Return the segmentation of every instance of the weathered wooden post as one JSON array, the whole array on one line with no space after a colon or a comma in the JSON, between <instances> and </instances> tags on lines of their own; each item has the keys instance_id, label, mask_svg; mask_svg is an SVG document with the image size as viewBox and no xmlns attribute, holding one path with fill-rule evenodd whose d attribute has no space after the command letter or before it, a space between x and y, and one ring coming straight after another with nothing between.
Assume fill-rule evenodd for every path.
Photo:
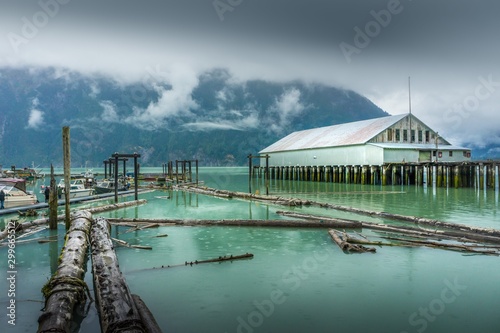
<instances>
[{"instance_id":1,"label":"weathered wooden post","mask_svg":"<svg viewBox=\"0 0 500 333\"><path fill-rule=\"evenodd\" d=\"M499 191L499 166L497 165L495 165L495 190L497 194Z\"/></svg>"},{"instance_id":2,"label":"weathered wooden post","mask_svg":"<svg viewBox=\"0 0 500 333\"><path fill-rule=\"evenodd\" d=\"M53 230L57 230L57 225L58 221L57 214L57 194L56 183L54 175L54 169L52 163L51 165L51 171L50 190L51 188L49 199L49 229Z\"/></svg>"},{"instance_id":3,"label":"weathered wooden post","mask_svg":"<svg viewBox=\"0 0 500 333\"><path fill-rule=\"evenodd\" d=\"M267 153L265 156L266 161L265 174L266 191L266 195L269 195L269 156Z\"/></svg>"},{"instance_id":4,"label":"weathered wooden post","mask_svg":"<svg viewBox=\"0 0 500 333\"><path fill-rule=\"evenodd\" d=\"M113 155L114 159L114 200L116 204L118 201L118 155L119 155L116 151Z\"/></svg>"},{"instance_id":5,"label":"weathered wooden post","mask_svg":"<svg viewBox=\"0 0 500 333\"><path fill-rule=\"evenodd\" d=\"M176 161L176 184L180 183L179 182L179 177L178 162L180 161L176 160L175 163Z\"/></svg>"},{"instance_id":6,"label":"weathered wooden post","mask_svg":"<svg viewBox=\"0 0 500 333\"><path fill-rule=\"evenodd\" d=\"M195 160L195 164L196 180L196 185L200 184L199 183L198 168L198 159Z\"/></svg>"},{"instance_id":7,"label":"weathered wooden post","mask_svg":"<svg viewBox=\"0 0 500 333\"><path fill-rule=\"evenodd\" d=\"M249 160L249 192L251 195L252 191L251 187L252 175L252 154L250 154L247 156Z\"/></svg>"},{"instance_id":8,"label":"weathered wooden post","mask_svg":"<svg viewBox=\"0 0 500 333\"><path fill-rule=\"evenodd\" d=\"M454 188L458 188L459 187L460 171L459 167L457 164L454 168Z\"/></svg>"},{"instance_id":9,"label":"weathered wooden post","mask_svg":"<svg viewBox=\"0 0 500 333\"><path fill-rule=\"evenodd\" d=\"M138 166L138 160L139 154L137 153L132 154L134 155L134 197L137 202L138 198L138 183L139 185L138 174L139 169Z\"/></svg>"},{"instance_id":10,"label":"weathered wooden post","mask_svg":"<svg viewBox=\"0 0 500 333\"><path fill-rule=\"evenodd\" d=\"M103 161L104 165L104 173L105 171L104 179L107 179L107 164L110 162L106 160Z\"/></svg>"},{"instance_id":11,"label":"weathered wooden post","mask_svg":"<svg viewBox=\"0 0 500 333\"><path fill-rule=\"evenodd\" d=\"M66 125L63 129L63 135L62 133L63 141L63 152L64 172L64 176L65 188L64 192L65 198L65 226L68 231L70 227L70 182L71 168L70 145L70 128Z\"/></svg>"}]
</instances>

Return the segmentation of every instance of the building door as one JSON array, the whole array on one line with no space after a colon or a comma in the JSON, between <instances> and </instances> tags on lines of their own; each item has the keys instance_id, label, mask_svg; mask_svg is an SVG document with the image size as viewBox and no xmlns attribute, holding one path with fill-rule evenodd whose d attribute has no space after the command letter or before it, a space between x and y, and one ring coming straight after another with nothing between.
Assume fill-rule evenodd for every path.
<instances>
[{"instance_id":1,"label":"building door","mask_svg":"<svg viewBox=\"0 0 500 333\"><path fill-rule=\"evenodd\" d=\"M432 151L421 151L423 150L419 151L419 162L432 162Z\"/></svg>"}]
</instances>

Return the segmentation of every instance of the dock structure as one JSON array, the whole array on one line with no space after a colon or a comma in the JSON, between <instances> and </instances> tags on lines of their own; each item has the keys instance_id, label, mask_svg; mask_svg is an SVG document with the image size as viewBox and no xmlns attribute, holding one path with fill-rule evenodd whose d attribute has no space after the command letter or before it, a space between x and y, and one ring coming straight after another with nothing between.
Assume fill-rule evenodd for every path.
<instances>
[{"instance_id":1,"label":"dock structure","mask_svg":"<svg viewBox=\"0 0 500 333\"><path fill-rule=\"evenodd\" d=\"M268 179L275 179L374 185L408 185L446 187L465 187L481 189L494 188L498 189L498 167L500 161L472 161L471 149L453 145L411 113L365 120L293 132L260 151L260 157L266 156L266 168L259 166L251 168L250 173Z\"/></svg>"},{"instance_id":2,"label":"dock structure","mask_svg":"<svg viewBox=\"0 0 500 333\"><path fill-rule=\"evenodd\" d=\"M499 171L500 161L479 161L477 162L455 163L391 163L380 165L347 165L273 166L268 166L268 179L279 180L304 181L369 185L400 185L431 186L453 188L475 188L480 190L489 188L499 190ZM265 179L266 166L253 166L250 177Z\"/></svg>"}]
</instances>

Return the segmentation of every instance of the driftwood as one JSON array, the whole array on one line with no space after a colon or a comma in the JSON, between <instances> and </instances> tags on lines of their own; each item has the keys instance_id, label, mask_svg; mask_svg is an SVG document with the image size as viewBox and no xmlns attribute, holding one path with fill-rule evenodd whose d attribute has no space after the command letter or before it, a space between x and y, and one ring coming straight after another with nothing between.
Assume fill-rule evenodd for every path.
<instances>
[{"instance_id":1,"label":"driftwood","mask_svg":"<svg viewBox=\"0 0 500 333\"><path fill-rule=\"evenodd\" d=\"M493 236L488 230L484 233L478 231L474 232L456 229L451 229L441 226L440 229L427 229L419 227L388 225L380 223L375 223L363 221L355 221L361 223L362 228L384 231L417 236L421 236L441 239L445 238L462 242L467 241L476 241L500 244L500 237ZM330 219L334 221L354 221L354 220L332 218L307 214L294 213L282 211L277 211L278 214L297 218L314 219L324 221L329 221Z\"/></svg>"},{"instance_id":2,"label":"driftwood","mask_svg":"<svg viewBox=\"0 0 500 333\"><path fill-rule=\"evenodd\" d=\"M333 240L339 247L342 250L346 253L355 252L363 253L366 252L376 252L376 249L372 247L369 248L362 245L349 243L347 239L346 233L342 234L335 230L332 229L328 231L330 235Z\"/></svg>"},{"instance_id":3,"label":"driftwood","mask_svg":"<svg viewBox=\"0 0 500 333\"><path fill-rule=\"evenodd\" d=\"M143 199L135 201L131 201L120 203L107 205L85 209L87 211L91 213L91 214L114 210L132 206L139 205L146 203L147 201ZM16 231L22 231L34 226L43 225L49 222L49 218L42 218L34 220L25 222L19 225L19 229L16 229ZM0 241L7 237L7 227L0 235ZM64 220L66 215L62 214L57 216L58 220Z\"/></svg>"},{"instance_id":4,"label":"driftwood","mask_svg":"<svg viewBox=\"0 0 500 333\"><path fill-rule=\"evenodd\" d=\"M220 262L231 261L245 259L250 259L254 257L254 255L250 253L244 253L246 254L238 255L220 256L216 258L211 259L201 260L190 261L190 262L186 261L182 264L161 266L159 267L153 267L152 269L164 268L168 268L184 266L190 266L207 263Z\"/></svg>"},{"instance_id":5,"label":"driftwood","mask_svg":"<svg viewBox=\"0 0 500 333\"><path fill-rule=\"evenodd\" d=\"M134 245L132 245L125 241L119 239L113 238L111 239L120 245L130 248L145 249L150 250L154 249L150 246Z\"/></svg>"},{"instance_id":6,"label":"driftwood","mask_svg":"<svg viewBox=\"0 0 500 333\"><path fill-rule=\"evenodd\" d=\"M72 223L66 236L66 240L61 254L59 267L51 278L42 289L45 299L45 306L43 314L39 318L38 333L47 332L69 332L72 321L75 308L79 305L84 304L86 300L84 292L89 290L84 281L84 267L86 263L86 256L88 248L88 237L91 226L91 213L82 211L75 214L72 218Z\"/></svg>"},{"instance_id":7,"label":"driftwood","mask_svg":"<svg viewBox=\"0 0 500 333\"><path fill-rule=\"evenodd\" d=\"M157 223L149 223L151 224L141 225L138 224L131 228L123 232L124 233L128 233L145 229L151 228L155 228L159 227L159 224Z\"/></svg>"},{"instance_id":8,"label":"driftwood","mask_svg":"<svg viewBox=\"0 0 500 333\"><path fill-rule=\"evenodd\" d=\"M96 218L91 231L92 259L94 283L95 295L97 301L102 332L111 333L119 332L124 333L144 333L146 332L134 301L124 278L118 267L118 262L109 233L109 223L103 218Z\"/></svg>"},{"instance_id":9,"label":"driftwood","mask_svg":"<svg viewBox=\"0 0 500 333\"><path fill-rule=\"evenodd\" d=\"M298 228L302 227L309 228L361 228L362 224L358 221L346 220L336 220L330 219L316 220L312 219L308 220L287 220L283 219L279 220L248 220L244 219L240 220L198 220L166 219L160 219L156 220L150 219L140 219L108 218L109 222L116 225L135 223L150 223L152 222L163 225L204 226L243 226L276 227L285 227Z\"/></svg>"},{"instance_id":10,"label":"driftwood","mask_svg":"<svg viewBox=\"0 0 500 333\"><path fill-rule=\"evenodd\" d=\"M470 252L482 254L495 255L500 255L496 250L478 250L476 246L474 245L456 244L444 243L432 242L434 241L414 240L395 237L382 237L389 240L393 240L405 243L416 244L420 246L423 246L435 248L440 248L448 250L463 252Z\"/></svg>"},{"instance_id":11,"label":"driftwood","mask_svg":"<svg viewBox=\"0 0 500 333\"><path fill-rule=\"evenodd\" d=\"M177 188L187 191L208 195L218 196L223 195L228 195L233 198L239 198L249 200L261 201L280 205L293 206L313 206L354 213L367 216L376 217L405 222L410 222L414 224L451 229L473 233L477 233L486 236L498 237L500 240L500 230L487 228L474 227L456 223L445 222L433 219L382 212L371 211L362 209L332 204L294 198L287 198L275 196L268 196L223 190L204 187L198 187L178 185Z\"/></svg>"},{"instance_id":12,"label":"driftwood","mask_svg":"<svg viewBox=\"0 0 500 333\"><path fill-rule=\"evenodd\" d=\"M154 317L145 303L138 295L132 294L133 299L140 316L141 319L146 329L146 333L162 333L162 332L159 326Z\"/></svg>"},{"instance_id":13,"label":"driftwood","mask_svg":"<svg viewBox=\"0 0 500 333\"><path fill-rule=\"evenodd\" d=\"M40 237L24 240L16 241L16 246L22 244L30 243L33 242L37 241L40 243L44 243L48 242L57 241L57 239L58 235L54 235L45 237ZM9 244L7 243L2 243L1 242L0 247Z\"/></svg>"}]
</instances>

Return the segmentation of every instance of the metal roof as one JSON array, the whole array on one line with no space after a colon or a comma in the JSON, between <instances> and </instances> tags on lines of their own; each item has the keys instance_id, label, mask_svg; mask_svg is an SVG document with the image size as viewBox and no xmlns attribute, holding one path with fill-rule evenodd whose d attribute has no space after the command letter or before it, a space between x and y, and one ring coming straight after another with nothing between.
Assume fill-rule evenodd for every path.
<instances>
[{"instance_id":1,"label":"metal roof","mask_svg":"<svg viewBox=\"0 0 500 333\"><path fill-rule=\"evenodd\" d=\"M305 149L352 145L360 144L364 144L387 128L409 115L409 114L396 115L378 118L329 126L294 132L285 137L264 149L259 153L267 153L281 151L301 150Z\"/></svg>"}]
</instances>

